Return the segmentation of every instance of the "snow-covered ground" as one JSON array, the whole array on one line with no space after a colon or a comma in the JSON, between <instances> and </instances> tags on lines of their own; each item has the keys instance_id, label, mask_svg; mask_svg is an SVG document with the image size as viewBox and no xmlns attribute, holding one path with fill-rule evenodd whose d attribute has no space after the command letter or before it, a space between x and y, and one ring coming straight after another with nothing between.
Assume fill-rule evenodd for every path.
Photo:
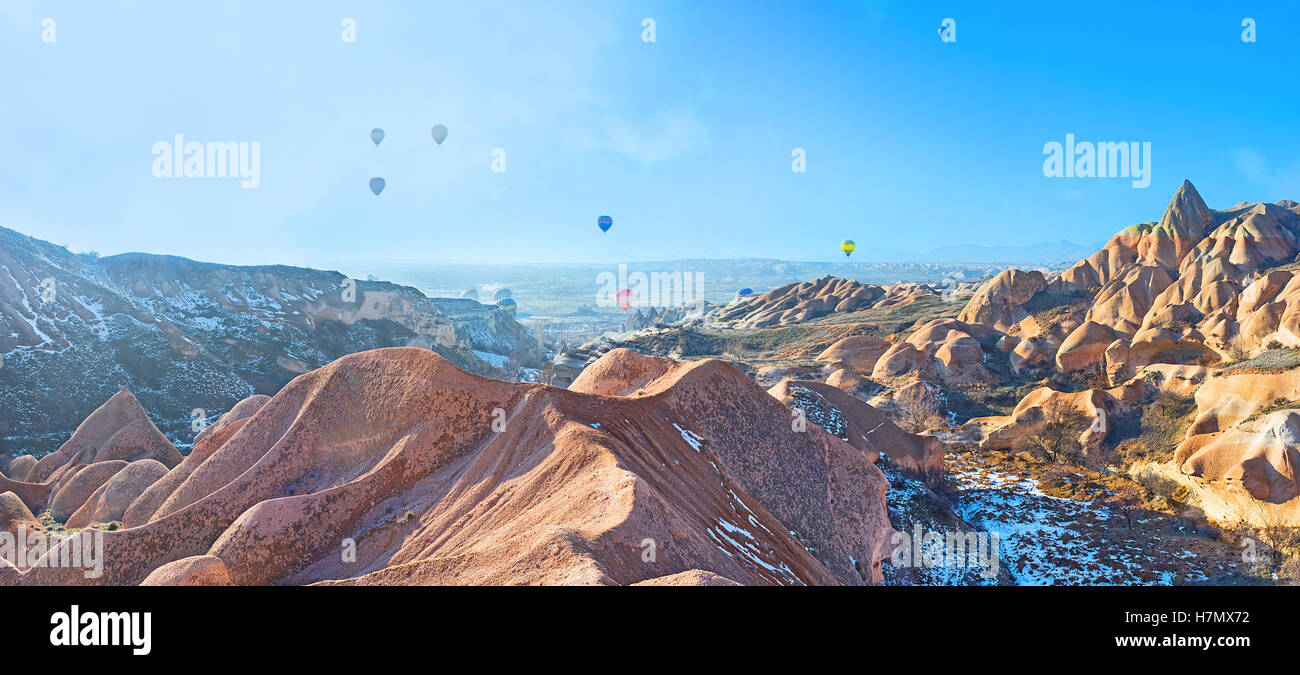
<instances>
[{"instance_id":1,"label":"snow-covered ground","mask_svg":"<svg viewBox=\"0 0 1300 675\"><path fill-rule=\"evenodd\" d=\"M1204 538L1179 534L1170 527L1172 519L1166 515L1143 511L1133 516L1132 530L1123 514L1099 502L1065 499L1045 494L1034 479L1013 475L992 465L978 451L948 456L946 466L959 491L953 501L954 512L976 528L1000 535L1001 563L1017 585L1162 585L1203 582L1232 570L1236 566L1222 543Z\"/></svg>"}]
</instances>

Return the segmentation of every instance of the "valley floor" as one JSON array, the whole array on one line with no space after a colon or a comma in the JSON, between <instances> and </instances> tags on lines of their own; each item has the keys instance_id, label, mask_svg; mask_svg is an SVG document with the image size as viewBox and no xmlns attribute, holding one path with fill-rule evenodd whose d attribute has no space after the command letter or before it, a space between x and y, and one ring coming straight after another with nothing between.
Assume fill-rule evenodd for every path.
<instances>
[{"instance_id":1,"label":"valley floor","mask_svg":"<svg viewBox=\"0 0 1300 675\"><path fill-rule=\"evenodd\" d=\"M886 470L892 485L888 497L891 522L896 529L912 532L919 521L924 530L967 529L998 534L1000 571L996 583L1014 585L1175 585L1231 582L1242 566L1240 549L1222 541L1202 535L1169 514L1141 509L1127 515L1103 502L1108 493L1102 485L1092 486L1093 499L1072 499L1045 493L1036 474L1054 467L1010 459L1001 453L977 451L964 444L950 444L947 449L948 495L941 496L894 470ZM982 585L996 582L966 568L896 568L885 562L886 583L902 585ZM945 509L960 519L955 523L942 521ZM1077 481L1089 480L1080 472Z\"/></svg>"}]
</instances>

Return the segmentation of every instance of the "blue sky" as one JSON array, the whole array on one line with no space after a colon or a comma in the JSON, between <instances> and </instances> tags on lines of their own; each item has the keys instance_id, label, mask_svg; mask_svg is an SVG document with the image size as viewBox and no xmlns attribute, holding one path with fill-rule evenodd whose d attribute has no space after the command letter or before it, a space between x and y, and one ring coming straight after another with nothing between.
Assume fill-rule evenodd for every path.
<instances>
[{"instance_id":1,"label":"blue sky","mask_svg":"<svg viewBox=\"0 0 1300 675\"><path fill-rule=\"evenodd\" d=\"M361 262L610 262L702 256L837 259L839 241L852 237L860 247L923 250L950 244L1012 245L1046 241L1099 242L1129 223L1156 219L1183 178L1192 179L1212 208L1247 200L1300 199L1299 4L1295 3L1058 3L862 2L479 2L133 2L7 1L0 5L0 224L80 251L165 253L235 264L280 263L342 268ZM1126 179L1044 178L1042 146L1068 133L1082 140L1152 142L1152 185L1135 190ZM260 142L261 185L241 190L238 180L154 178L152 146L178 133L190 140ZM957 20L957 42L945 45L936 31L947 16ZM1256 19L1258 42L1241 42L1243 16ZM807 152L807 173L791 172L791 151ZM356 43L341 40L343 18L356 19ZM506 172L491 172L493 148L506 150ZM441 148L432 142L429 129L440 122L450 129ZM601 213L615 217L614 229L602 236L594 223ZM42 19L55 19L55 43L42 43ZM656 42L641 41L645 17L656 20ZM377 199L366 186L378 174L389 184ZM368 137L374 126L388 135L377 149Z\"/></svg>"}]
</instances>

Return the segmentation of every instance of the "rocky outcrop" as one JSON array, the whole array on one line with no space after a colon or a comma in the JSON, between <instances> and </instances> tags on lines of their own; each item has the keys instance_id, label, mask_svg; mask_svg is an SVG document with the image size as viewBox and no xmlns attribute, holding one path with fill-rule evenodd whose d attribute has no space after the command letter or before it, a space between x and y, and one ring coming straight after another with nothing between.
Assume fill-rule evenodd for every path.
<instances>
[{"instance_id":1,"label":"rocky outcrop","mask_svg":"<svg viewBox=\"0 0 1300 675\"><path fill-rule=\"evenodd\" d=\"M92 525L121 521L128 506L147 488L168 473L167 467L152 458L132 462L114 474L97 489L82 504L67 520L66 527L73 529L88 527Z\"/></svg>"},{"instance_id":2,"label":"rocky outcrop","mask_svg":"<svg viewBox=\"0 0 1300 675\"><path fill-rule=\"evenodd\" d=\"M644 394L647 388L653 388L652 383L677 370L681 366L675 361L664 357L644 356L625 348L618 348L611 351L582 371L568 388L573 391L604 396L626 396Z\"/></svg>"},{"instance_id":3,"label":"rocky outcrop","mask_svg":"<svg viewBox=\"0 0 1300 675\"><path fill-rule=\"evenodd\" d=\"M888 341L869 335L856 335L838 340L818 355L816 361L850 369L857 373L871 373L877 361L892 345Z\"/></svg>"},{"instance_id":4,"label":"rocky outcrop","mask_svg":"<svg viewBox=\"0 0 1300 675\"><path fill-rule=\"evenodd\" d=\"M705 315L714 307L709 304L703 301L671 307L651 307L639 308L633 311L624 322L622 326L622 331L635 331L650 327L666 327L680 325L690 322L704 319Z\"/></svg>"},{"instance_id":5,"label":"rocky outcrop","mask_svg":"<svg viewBox=\"0 0 1300 675\"><path fill-rule=\"evenodd\" d=\"M195 555L216 557L234 584L629 584L699 570L745 584L858 584L878 582L891 533L882 499L887 482L861 451L811 424L803 433L792 430L790 411L730 365L712 359L676 365L646 385L642 396L608 396L476 377L427 350L400 348L357 353L297 378L253 413L185 476L144 524L103 533L104 575L94 580L61 568L33 566L19 576L19 584L132 584L191 578L186 564L159 569ZM654 372L661 364L622 350L605 356L597 371L613 373ZM647 538L657 555L642 557ZM199 445L222 441L215 431Z\"/></svg>"},{"instance_id":6,"label":"rocky outcrop","mask_svg":"<svg viewBox=\"0 0 1300 675\"><path fill-rule=\"evenodd\" d=\"M521 367L540 368L544 358L531 334L505 311L470 300L427 298L417 289L381 281L350 279L340 273L285 266L233 266L139 253L99 257L71 253L68 249L0 227L0 354L5 354L6 386L0 387L0 447L32 449L36 455L47 453L99 404L123 385L136 392L159 422L162 432L178 446L191 442L191 410L224 410L252 393L273 393L294 377L348 353L379 347L417 345L439 351L463 368L497 377L514 378Z\"/></svg>"},{"instance_id":7,"label":"rocky outcrop","mask_svg":"<svg viewBox=\"0 0 1300 675\"><path fill-rule=\"evenodd\" d=\"M1145 367L1137 372L1137 377L1145 380L1160 390L1180 396L1191 397L1206 380L1210 373L1208 368L1200 366L1177 365L1169 364L1153 364Z\"/></svg>"},{"instance_id":8,"label":"rocky outcrop","mask_svg":"<svg viewBox=\"0 0 1300 675\"><path fill-rule=\"evenodd\" d=\"M134 395L123 387L98 408L78 426L72 436L55 451L41 458L28 475L28 482L40 483L56 478L60 473L76 466L109 460L134 461L144 459L154 459L169 467L179 463L181 455L156 427Z\"/></svg>"},{"instance_id":9,"label":"rocky outcrop","mask_svg":"<svg viewBox=\"0 0 1300 675\"><path fill-rule=\"evenodd\" d=\"M1287 268L1269 270L1300 255L1300 209L1291 202L1240 204L1222 212L1209 209L1191 184L1184 181L1160 221L1134 226L1115 236L1102 251L1080 262L1048 286L1096 291L1082 328L1091 335L1078 334L1072 349L1083 349L1087 358L1094 357L1104 336L1093 324L1109 328L1122 343L1103 348L1109 372L1127 377L1143 366L1157 363L1210 364L1240 350L1256 354L1272 345L1299 346L1300 314L1294 293L1300 284L1291 284L1297 271ZM1061 369L1068 370L1080 360L1067 353Z\"/></svg>"},{"instance_id":10,"label":"rocky outcrop","mask_svg":"<svg viewBox=\"0 0 1300 675\"><path fill-rule=\"evenodd\" d=\"M1213 215L1193 185L1185 179L1176 192L1161 219L1157 224L1138 239L1136 248L1139 262L1158 264L1164 267L1174 267L1200 241L1214 221Z\"/></svg>"},{"instance_id":11,"label":"rocky outcrop","mask_svg":"<svg viewBox=\"0 0 1300 675\"><path fill-rule=\"evenodd\" d=\"M14 480L23 481L27 481L28 477L32 470L37 464L37 460L31 455L22 455L12 460L5 472Z\"/></svg>"},{"instance_id":12,"label":"rocky outcrop","mask_svg":"<svg viewBox=\"0 0 1300 675\"><path fill-rule=\"evenodd\" d=\"M1218 481L1241 487L1253 498L1274 503L1286 502L1300 495L1300 484L1297 480L1297 468L1300 464L1300 410L1291 409L1273 412L1237 425L1224 431L1190 437L1179 447L1175 460L1183 473L1210 481Z\"/></svg>"},{"instance_id":13,"label":"rocky outcrop","mask_svg":"<svg viewBox=\"0 0 1300 675\"><path fill-rule=\"evenodd\" d=\"M38 526L36 518L19 497L14 492L2 492L0 496L0 531L9 532L15 531L19 525L25 525L34 528Z\"/></svg>"},{"instance_id":14,"label":"rocky outcrop","mask_svg":"<svg viewBox=\"0 0 1300 675\"><path fill-rule=\"evenodd\" d=\"M22 471L24 480L16 480L0 474L0 490L14 492L33 513L49 508L54 519L62 522L70 518L115 474L130 463L140 463L152 476L181 461L181 455L159 431L132 393L122 388L81 423L71 437L56 450L37 461L15 461L10 468ZM105 513L118 514L130 501L126 495L132 491L121 484L111 493L106 493ZM130 484L141 489L151 481L140 483L142 474L131 474L136 477ZM88 508L87 516L95 512L100 504Z\"/></svg>"},{"instance_id":15,"label":"rocky outcrop","mask_svg":"<svg viewBox=\"0 0 1300 675\"><path fill-rule=\"evenodd\" d=\"M1103 363L1107 348L1116 340L1117 335L1112 329L1101 324L1089 321L1080 326L1062 342L1056 352L1055 361L1058 368L1063 372L1079 371L1094 365Z\"/></svg>"},{"instance_id":16,"label":"rocky outcrop","mask_svg":"<svg viewBox=\"0 0 1300 675\"><path fill-rule=\"evenodd\" d=\"M1175 455L1175 465L1189 476L1204 481L1249 487L1253 495L1289 495L1289 455L1279 444L1286 426L1239 428L1243 421L1300 397L1291 375L1262 371L1248 364L1215 374L1207 367L1260 355L1277 348L1300 347L1300 266L1290 262L1300 257L1300 209L1292 202L1239 204L1222 212L1209 209L1191 184L1184 181L1159 221L1136 225L1117 234L1100 251L1043 284L1008 270L983 286L958 318L996 330L997 350L1007 353L1012 372L1021 374L1051 370L1074 374L1100 365L1110 383L1129 383L1128 388L1152 385L1172 394L1197 396L1198 416ZM1130 395L1113 389L1066 394L1040 389L1025 397L1009 417L984 419L979 426L989 427L984 447L1027 450L1050 402L1060 403L1091 420L1110 413ZM911 371L930 381L943 381L930 341L913 336L880 357L872 377L895 376ZM1244 460L1239 450L1250 438L1266 439ZM1084 446L1096 447L1101 435L1089 430L1080 436ZM1286 362L1286 358L1261 358L1256 363Z\"/></svg>"},{"instance_id":17,"label":"rocky outcrop","mask_svg":"<svg viewBox=\"0 0 1300 675\"><path fill-rule=\"evenodd\" d=\"M1113 417L1133 410L1148 398L1150 386L1143 382L1136 382L1109 389L1092 389L1072 393L1057 391L1047 387L1039 387L1026 396L1007 417L984 419L983 424L989 428L980 449L1033 453L1037 448L1035 437L1053 420L1049 419L1054 408L1075 413L1079 424L1078 444L1087 453L1099 448L1110 430Z\"/></svg>"},{"instance_id":18,"label":"rocky outcrop","mask_svg":"<svg viewBox=\"0 0 1300 675\"><path fill-rule=\"evenodd\" d=\"M197 435L195 446L182 462L144 489L140 495L130 502L123 514L122 519L124 527L134 527L151 521L155 516L164 515L171 510L159 512L164 503L193 472L196 468L221 447L270 399L266 396L255 395L240 402L211 425Z\"/></svg>"},{"instance_id":19,"label":"rocky outcrop","mask_svg":"<svg viewBox=\"0 0 1300 675\"><path fill-rule=\"evenodd\" d=\"M1055 357L1059 343L1048 337L1029 337L1015 342L1008 359L1012 369L1018 372L1030 371L1052 367L1055 363Z\"/></svg>"},{"instance_id":20,"label":"rocky outcrop","mask_svg":"<svg viewBox=\"0 0 1300 675\"><path fill-rule=\"evenodd\" d=\"M1174 456L1174 464L1186 475L1244 489L1255 499L1278 503L1300 496L1296 481L1296 451L1300 418L1300 372L1293 369L1270 372L1254 370L1225 371L1207 376L1194 394L1198 412Z\"/></svg>"},{"instance_id":21,"label":"rocky outcrop","mask_svg":"<svg viewBox=\"0 0 1300 675\"><path fill-rule=\"evenodd\" d=\"M66 478L55 485L52 491L49 507L51 517L60 522L66 521L103 485L116 474L128 466L128 462L121 460L109 460L87 465L79 465L69 472Z\"/></svg>"},{"instance_id":22,"label":"rocky outcrop","mask_svg":"<svg viewBox=\"0 0 1300 675\"><path fill-rule=\"evenodd\" d=\"M230 586L231 582L226 566L219 558L209 555L201 555L184 558L161 566L152 572L141 582L140 586Z\"/></svg>"},{"instance_id":23,"label":"rocky outcrop","mask_svg":"<svg viewBox=\"0 0 1300 675\"><path fill-rule=\"evenodd\" d=\"M974 326L952 319L937 319L924 325L904 341L896 343L877 359L872 372L872 378L890 378L913 374L919 379L940 381L951 384L986 382L993 379L984 366L984 353L975 335L986 336L989 331L980 326Z\"/></svg>"},{"instance_id":24,"label":"rocky outcrop","mask_svg":"<svg viewBox=\"0 0 1300 675\"><path fill-rule=\"evenodd\" d=\"M968 302L958 317L960 321L1006 332L1029 315L1021 306L1039 292L1047 287L1047 282L1041 272L1035 271L1026 272L1016 269L1009 269L1000 273L981 287Z\"/></svg>"},{"instance_id":25,"label":"rocky outcrop","mask_svg":"<svg viewBox=\"0 0 1300 675\"><path fill-rule=\"evenodd\" d=\"M836 388L845 392L852 393L866 390L872 387L873 383L869 380L846 368L842 368L834 371L826 377L825 384Z\"/></svg>"},{"instance_id":26,"label":"rocky outcrop","mask_svg":"<svg viewBox=\"0 0 1300 675\"><path fill-rule=\"evenodd\" d=\"M864 452L874 461L880 455L886 455L910 475L932 483L942 481L944 451L942 443L935 437L909 434L897 427L886 413L830 385L816 382L791 380L781 383L769 391L773 396L803 413L806 419Z\"/></svg>"},{"instance_id":27,"label":"rocky outcrop","mask_svg":"<svg viewBox=\"0 0 1300 675\"><path fill-rule=\"evenodd\" d=\"M1257 353L1272 346L1293 348L1300 347L1300 270L1273 271L1258 277L1241 292L1235 315L1235 332L1230 329L1222 332L1238 335L1238 345L1249 353Z\"/></svg>"},{"instance_id":28,"label":"rocky outcrop","mask_svg":"<svg viewBox=\"0 0 1300 675\"><path fill-rule=\"evenodd\" d=\"M1276 402L1300 400L1300 370L1289 369L1275 372L1248 370L1235 371L1227 370L1215 373L1208 377L1196 391L1197 416L1188 435L1223 431L1252 416Z\"/></svg>"},{"instance_id":29,"label":"rocky outcrop","mask_svg":"<svg viewBox=\"0 0 1300 675\"><path fill-rule=\"evenodd\" d=\"M705 570L691 570L635 583L632 586L741 586L736 582Z\"/></svg>"},{"instance_id":30,"label":"rocky outcrop","mask_svg":"<svg viewBox=\"0 0 1300 675\"><path fill-rule=\"evenodd\" d=\"M849 312L868 308L885 295L885 290L879 286L828 276L815 281L789 284L739 302L716 313L712 319L718 323L739 328L758 328L804 322L838 312Z\"/></svg>"},{"instance_id":31,"label":"rocky outcrop","mask_svg":"<svg viewBox=\"0 0 1300 675\"><path fill-rule=\"evenodd\" d=\"M541 381L552 386L567 387L589 366L594 363L605 354L615 348L615 344L611 339L602 336L577 348L566 350L559 353L549 362L545 364L542 370Z\"/></svg>"}]
</instances>

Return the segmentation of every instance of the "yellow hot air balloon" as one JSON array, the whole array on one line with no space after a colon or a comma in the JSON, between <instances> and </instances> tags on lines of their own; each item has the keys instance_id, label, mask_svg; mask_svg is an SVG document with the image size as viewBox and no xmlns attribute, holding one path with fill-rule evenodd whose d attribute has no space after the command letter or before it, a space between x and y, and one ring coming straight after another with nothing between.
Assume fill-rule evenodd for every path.
<instances>
[{"instance_id":1,"label":"yellow hot air balloon","mask_svg":"<svg viewBox=\"0 0 1300 675\"><path fill-rule=\"evenodd\" d=\"M850 240L845 240L841 243L840 248L844 253L846 257L849 257L856 247L855 241Z\"/></svg>"}]
</instances>

